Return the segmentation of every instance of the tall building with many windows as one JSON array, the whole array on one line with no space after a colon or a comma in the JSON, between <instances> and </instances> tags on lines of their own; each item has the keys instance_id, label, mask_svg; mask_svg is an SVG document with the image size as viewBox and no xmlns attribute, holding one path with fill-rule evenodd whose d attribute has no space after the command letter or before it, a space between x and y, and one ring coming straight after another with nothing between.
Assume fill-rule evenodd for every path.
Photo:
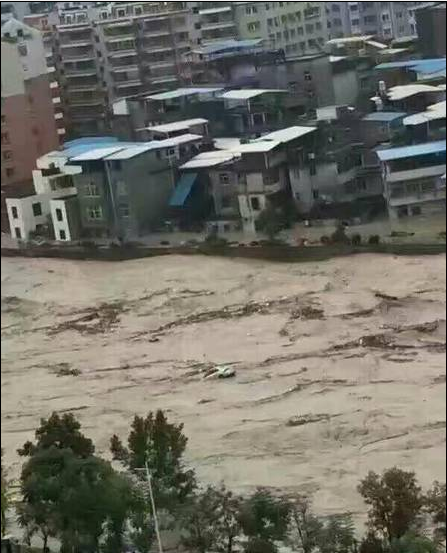
<instances>
[{"instance_id":1,"label":"tall building with many windows","mask_svg":"<svg viewBox=\"0 0 447 553\"><path fill-rule=\"evenodd\" d=\"M238 33L238 37L242 39L263 39L269 42L270 46L284 51L286 57L296 57L321 52L328 37L327 16L324 2L303 2L287 1L285 2L236 2L234 7Z\"/></svg>"},{"instance_id":2,"label":"tall building with many windows","mask_svg":"<svg viewBox=\"0 0 447 553\"><path fill-rule=\"evenodd\" d=\"M14 187L32 180L32 172L35 167L36 159L47 152L58 148L60 143L55 108L60 101L57 89L52 88L48 72L42 36L40 32L12 18L5 22L1 29L2 38L1 43L1 79L2 83L1 100L1 187Z\"/></svg>"},{"instance_id":3,"label":"tall building with many windows","mask_svg":"<svg viewBox=\"0 0 447 553\"><path fill-rule=\"evenodd\" d=\"M404 1L373 2L326 2L326 8L329 31L331 38L339 38L354 35L373 35L383 39L393 39L407 37L415 37L417 33L415 14L415 9L428 2Z\"/></svg>"}]
</instances>

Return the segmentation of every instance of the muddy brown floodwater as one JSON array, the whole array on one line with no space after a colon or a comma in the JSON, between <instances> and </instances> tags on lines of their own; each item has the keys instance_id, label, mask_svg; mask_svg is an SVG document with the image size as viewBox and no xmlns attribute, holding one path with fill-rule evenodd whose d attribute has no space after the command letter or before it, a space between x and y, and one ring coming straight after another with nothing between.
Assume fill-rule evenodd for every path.
<instances>
[{"instance_id":1,"label":"muddy brown floodwater","mask_svg":"<svg viewBox=\"0 0 447 553\"><path fill-rule=\"evenodd\" d=\"M351 510L360 520L366 510L356 492L357 482L371 469L378 471L395 465L416 471L424 486L445 475L445 381L445 256L396 258L389 256L366 255L308 264L279 264L194 257L167 257L119 263L78 262L35 259L2 259L2 445L13 474L19 467L16 449L32 437L39 420L54 411L75 413L101 453L106 454L111 434L125 435L132 417L161 407L175 420L184 422L189 441L187 460L205 483L224 481L239 492L266 485L290 493L313 493L316 509L324 514ZM236 377L224 381L205 377L221 364L236 369Z\"/></svg>"}]
</instances>

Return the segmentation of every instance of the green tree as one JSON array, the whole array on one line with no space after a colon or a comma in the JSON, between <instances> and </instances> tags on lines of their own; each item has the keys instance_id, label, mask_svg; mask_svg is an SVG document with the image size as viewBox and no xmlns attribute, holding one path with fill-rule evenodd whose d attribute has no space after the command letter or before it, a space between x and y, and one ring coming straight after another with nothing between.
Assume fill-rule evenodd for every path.
<instances>
[{"instance_id":1,"label":"green tree","mask_svg":"<svg viewBox=\"0 0 447 553\"><path fill-rule=\"evenodd\" d=\"M242 529L238 519L242 501L223 486L219 489L210 487L195 496L185 510L182 523L184 531L182 542L188 551L196 551L200 553L208 553L212 551L216 553L232 553Z\"/></svg>"},{"instance_id":2,"label":"green tree","mask_svg":"<svg viewBox=\"0 0 447 553\"><path fill-rule=\"evenodd\" d=\"M357 543L355 537L354 525L351 516L336 516L330 517L327 521L323 521L318 518L311 512L309 499L301 498L293 505L291 513L288 544L295 550L305 553L355 553L357 550Z\"/></svg>"},{"instance_id":3,"label":"green tree","mask_svg":"<svg viewBox=\"0 0 447 553\"><path fill-rule=\"evenodd\" d=\"M446 538L446 517L447 519L446 508L447 501L446 494L446 484L444 483L435 482L432 489L428 493L425 500L427 513L429 513L436 528L435 534L437 538L444 541Z\"/></svg>"},{"instance_id":4,"label":"green tree","mask_svg":"<svg viewBox=\"0 0 447 553\"><path fill-rule=\"evenodd\" d=\"M370 528L383 535L389 543L404 536L409 532L420 526L424 498L421 489L418 485L414 472L406 472L397 468L393 468L386 471L380 476L372 472L361 482L358 489L370 509L368 514Z\"/></svg>"},{"instance_id":5,"label":"green tree","mask_svg":"<svg viewBox=\"0 0 447 553\"><path fill-rule=\"evenodd\" d=\"M280 232L286 228L287 222L281 209L275 207L269 204L260 214L256 222L256 229L266 235L272 242L278 234Z\"/></svg>"},{"instance_id":6,"label":"green tree","mask_svg":"<svg viewBox=\"0 0 447 553\"><path fill-rule=\"evenodd\" d=\"M120 552L125 528L125 523L131 508L129 499L132 495L131 483L124 477L115 472L110 464L93 455L94 449L93 443L81 433L79 422L71 415L60 416L54 413L49 420L41 420L41 425L36 432L36 443L27 442L19 452L28 459L22 467L21 480L21 494L23 499L18 508L18 518L28 541L36 534L43 539L44 551L48 551L48 541L50 537L57 537L61 543L61 553L98 553L101 544L106 541L110 553Z\"/></svg>"},{"instance_id":7,"label":"green tree","mask_svg":"<svg viewBox=\"0 0 447 553\"><path fill-rule=\"evenodd\" d=\"M410 534L403 537L398 540L394 540L389 550L389 553L438 553L442 550L431 540L425 537Z\"/></svg>"},{"instance_id":8,"label":"green tree","mask_svg":"<svg viewBox=\"0 0 447 553\"><path fill-rule=\"evenodd\" d=\"M387 553L385 544L384 544L383 540L379 539L373 531L370 531L360 544L359 553Z\"/></svg>"},{"instance_id":9,"label":"green tree","mask_svg":"<svg viewBox=\"0 0 447 553\"><path fill-rule=\"evenodd\" d=\"M268 490L260 489L245 501L241 508L240 521L244 533L247 538L247 542L245 548L246 553L254 553L258 551L261 553L270 551L274 552L277 551L275 543L286 539L288 530L291 508L290 503L282 498L276 498Z\"/></svg>"},{"instance_id":10,"label":"green tree","mask_svg":"<svg viewBox=\"0 0 447 553\"><path fill-rule=\"evenodd\" d=\"M184 469L183 458L188 439L183 432L183 424L177 425L169 423L163 411L158 410L155 416L152 412L145 418L135 416L128 439L128 447L124 446L118 436L114 435L111 440L111 451L115 460L120 461L127 469L136 474L143 479L147 478L144 469L147 464L153 480L154 494L157 500L157 506L169 509L173 508L176 502L182 502L191 494L195 487L195 476L193 471Z\"/></svg>"},{"instance_id":11,"label":"green tree","mask_svg":"<svg viewBox=\"0 0 447 553\"><path fill-rule=\"evenodd\" d=\"M294 550L302 551L302 553L313 553L318 545L323 527L323 523L311 512L311 504L308 498L302 497L292 504L291 510L288 543Z\"/></svg>"},{"instance_id":12,"label":"green tree","mask_svg":"<svg viewBox=\"0 0 447 553\"><path fill-rule=\"evenodd\" d=\"M355 537L355 531L353 522L351 516L333 516L325 523L318 539L318 547L320 553L356 553L357 549L357 541Z\"/></svg>"},{"instance_id":13,"label":"green tree","mask_svg":"<svg viewBox=\"0 0 447 553\"><path fill-rule=\"evenodd\" d=\"M81 426L79 422L70 412L61 416L57 413L53 413L48 420L42 418L40 427L35 431L36 443L26 442L22 448L18 450L19 455L28 457L36 452L36 450L46 449L53 447L60 449L71 449L76 456L83 457L88 457L94 454L95 449L92 441L84 436L80 431Z\"/></svg>"}]
</instances>

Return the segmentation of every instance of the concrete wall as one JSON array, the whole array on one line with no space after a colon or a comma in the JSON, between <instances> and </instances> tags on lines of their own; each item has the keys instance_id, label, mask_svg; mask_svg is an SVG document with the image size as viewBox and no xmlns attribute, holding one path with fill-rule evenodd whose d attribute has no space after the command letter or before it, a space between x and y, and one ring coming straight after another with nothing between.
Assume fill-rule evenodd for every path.
<instances>
[{"instance_id":1,"label":"concrete wall","mask_svg":"<svg viewBox=\"0 0 447 553\"><path fill-rule=\"evenodd\" d=\"M440 8L429 8L416 11L417 26L419 38L419 47L424 57L429 58L446 57L446 13L445 2Z\"/></svg>"},{"instance_id":2,"label":"concrete wall","mask_svg":"<svg viewBox=\"0 0 447 553\"><path fill-rule=\"evenodd\" d=\"M79 203L77 198L69 198L65 199L51 200L50 203L51 216L55 234L55 239L61 241L71 241L79 239L81 234L81 227L79 207ZM63 219L59 220L59 216Z\"/></svg>"}]
</instances>

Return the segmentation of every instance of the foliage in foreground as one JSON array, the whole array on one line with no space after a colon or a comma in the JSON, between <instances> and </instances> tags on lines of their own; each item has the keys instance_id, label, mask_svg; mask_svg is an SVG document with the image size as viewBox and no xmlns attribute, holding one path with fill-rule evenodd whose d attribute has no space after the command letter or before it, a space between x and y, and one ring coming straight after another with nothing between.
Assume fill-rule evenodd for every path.
<instances>
[{"instance_id":1,"label":"foliage in foreground","mask_svg":"<svg viewBox=\"0 0 447 553\"><path fill-rule=\"evenodd\" d=\"M183 545L189 553L277 553L281 544L298 553L437 553L441 551L439 542L445 539L445 484L436 483L427 494L423 493L413 473L394 468L379 475L371 472L359 485L359 491L369 508L369 534L358 543L351 516L320 517L313 513L310 499L301 497L290 500L263 488L246 498L236 496L224 487L199 489L193 471L187 469L183 459L187 443L182 426L169 422L164 413L160 411L133 419L126 447L116 435L111 439L111 451L124 470L119 472L109 463L96 455L94 443L82 434L80 424L71 414L59 415L55 413L47 420L42 420L33 442L27 442L19 452L25 458L20 482L23 501L17 506L18 518L28 540L38 535L43 541L43 551L48 552L49 538L57 538L61 544L61 553L120 553L129 547L145 553L150 551L155 539L154 515L149 498L146 479L147 469L151 475L158 517L162 528L174 528L180 532ZM7 488L2 466L2 520L7 507ZM432 538L428 537L427 527L435 528Z\"/></svg>"}]
</instances>

